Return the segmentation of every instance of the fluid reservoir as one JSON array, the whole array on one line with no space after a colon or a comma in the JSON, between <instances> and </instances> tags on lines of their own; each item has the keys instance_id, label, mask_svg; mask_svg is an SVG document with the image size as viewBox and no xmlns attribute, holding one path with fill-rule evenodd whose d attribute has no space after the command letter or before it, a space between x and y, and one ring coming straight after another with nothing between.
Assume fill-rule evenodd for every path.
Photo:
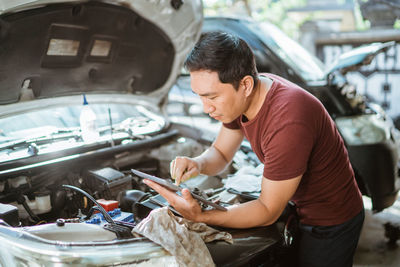
<instances>
[{"instance_id":1,"label":"fluid reservoir","mask_svg":"<svg viewBox=\"0 0 400 267\"><path fill-rule=\"evenodd\" d=\"M95 142L98 138L99 134L96 129L96 115L89 105L89 103L88 103L85 95L83 95L83 105L80 116L80 125L82 138L84 142L89 143Z\"/></svg>"},{"instance_id":2,"label":"fluid reservoir","mask_svg":"<svg viewBox=\"0 0 400 267\"><path fill-rule=\"evenodd\" d=\"M51 204L50 195L49 191L48 193L44 192L45 193L38 193L33 200L31 200L25 195L22 196L24 197L26 203L35 215L42 214L46 213L51 211L52 207ZM23 219L24 219L30 216L22 204L19 204L15 202L11 202L13 203L8 203L10 204L17 207L18 209L19 217Z\"/></svg>"}]
</instances>

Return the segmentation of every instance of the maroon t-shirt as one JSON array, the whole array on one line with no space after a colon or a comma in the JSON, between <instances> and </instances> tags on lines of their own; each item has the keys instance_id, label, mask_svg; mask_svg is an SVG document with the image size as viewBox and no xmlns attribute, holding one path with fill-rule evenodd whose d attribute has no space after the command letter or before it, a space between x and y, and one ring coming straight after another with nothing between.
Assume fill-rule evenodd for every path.
<instances>
[{"instance_id":1,"label":"maroon t-shirt","mask_svg":"<svg viewBox=\"0 0 400 267\"><path fill-rule=\"evenodd\" d=\"M253 150L264 165L264 170L263 174L265 178L276 181L290 179L303 175L297 190L291 200L296 203L301 222L310 225L334 225L342 223L350 219L360 212L363 206L361 195L357 185L344 143L333 121L319 100L309 93L298 86L278 76L270 74L261 74L272 79L273 83L267 94L263 105L255 118L248 122L244 115L223 126L233 129L241 129L251 145Z\"/></svg>"}]
</instances>

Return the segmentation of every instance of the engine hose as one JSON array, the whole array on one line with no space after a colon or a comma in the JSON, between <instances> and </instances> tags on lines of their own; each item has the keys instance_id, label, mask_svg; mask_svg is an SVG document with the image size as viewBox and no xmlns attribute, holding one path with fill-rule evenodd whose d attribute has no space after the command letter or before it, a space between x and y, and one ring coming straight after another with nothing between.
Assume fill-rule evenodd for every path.
<instances>
[{"instance_id":1,"label":"engine hose","mask_svg":"<svg viewBox=\"0 0 400 267\"><path fill-rule=\"evenodd\" d=\"M115 225L115 223L111 217L99 203L90 195L85 191L77 187L70 185L62 185L62 187L72 189L79 192L85 196L93 202L98 208L101 213L104 217L107 222L111 224Z\"/></svg>"},{"instance_id":2,"label":"engine hose","mask_svg":"<svg viewBox=\"0 0 400 267\"><path fill-rule=\"evenodd\" d=\"M21 203L25 209L30 217L32 217L30 218L36 222L39 222L40 220L40 218L35 214L34 213L26 202L25 196L19 195L17 201L20 205Z\"/></svg>"}]
</instances>

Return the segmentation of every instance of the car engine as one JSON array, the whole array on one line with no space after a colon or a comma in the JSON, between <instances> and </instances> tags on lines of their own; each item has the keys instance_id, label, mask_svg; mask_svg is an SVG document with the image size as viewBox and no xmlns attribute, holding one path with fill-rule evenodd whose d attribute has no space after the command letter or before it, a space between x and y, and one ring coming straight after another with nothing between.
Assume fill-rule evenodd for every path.
<instances>
[{"instance_id":1,"label":"car engine","mask_svg":"<svg viewBox=\"0 0 400 267\"><path fill-rule=\"evenodd\" d=\"M171 135L167 141L161 143L158 141L143 148L125 150L121 152L113 153L107 151L106 156L99 155L94 158L72 162L66 162L48 165L44 168L34 168L28 171L21 172L13 177L8 177L0 182L0 202L3 208L0 214L0 218L13 226L32 226L57 221L58 219L84 221L91 223L99 222L86 215L93 214L92 209L95 205L88 197L81 193L66 187L71 186L82 190L95 199L109 212L117 209L116 213L125 212L131 213L131 223L147 215L154 203L161 203L153 199L148 205L147 213L141 214L132 214L139 211L135 205L156 195L153 191L143 183L142 179L132 174L131 168L137 169L143 172L161 177L169 177L169 164L177 155L190 156L188 157L199 155L206 147L206 141L178 135ZM196 184L196 189L201 191L218 187L222 187L221 178L228 175L229 169L219 177L208 177L201 180L200 184ZM113 148L124 146L120 143ZM156 137L145 137L150 140ZM168 205L165 201L161 205ZM230 172L234 169L231 165Z\"/></svg>"}]
</instances>

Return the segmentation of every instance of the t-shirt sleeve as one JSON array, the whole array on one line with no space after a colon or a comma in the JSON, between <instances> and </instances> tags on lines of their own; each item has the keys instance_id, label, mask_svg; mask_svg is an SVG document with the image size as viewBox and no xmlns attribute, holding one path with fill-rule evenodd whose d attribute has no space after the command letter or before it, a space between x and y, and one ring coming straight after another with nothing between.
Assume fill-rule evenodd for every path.
<instances>
[{"instance_id":1,"label":"t-shirt sleeve","mask_svg":"<svg viewBox=\"0 0 400 267\"><path fill-rule=\"evenodd\" d=\"M264 170L263 174L267 179L274 180L285 180L293 178L303 174L306 170L310 154L312 150L314 142L314 138L312 132L305 124L299 123L291 123L285 125L276 131L267 142L263 144L264 162Z\"/></svg>"},{"instance_id":2,"label":"t-shirt sleeve","mask_svg":"<svg viewBox=\"0 0 400 267\"><path fill-rule=\"evenodd\" d=\"M223 126L229 129L240 129L239 120L239 118L236 119L229 123L223 123Z\"/></svg>"}]
</instances>

